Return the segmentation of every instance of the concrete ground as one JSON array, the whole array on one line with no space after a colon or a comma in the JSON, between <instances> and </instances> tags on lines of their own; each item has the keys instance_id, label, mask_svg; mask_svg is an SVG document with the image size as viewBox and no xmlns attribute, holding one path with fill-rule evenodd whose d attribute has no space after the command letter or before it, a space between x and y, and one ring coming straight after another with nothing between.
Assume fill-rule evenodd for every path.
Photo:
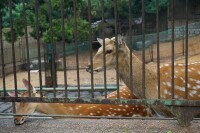
<instances>
[{"instance_id":1,"label":"concrete ground","mask_svg":"<svg viewBox=\"0 0 200 133\"><path fill-rule=\"evenodd\" d=\"M177 125L177 121L173 120L149 120L125 119L118 120L114 119L38 119L34 118L34 119L29 118L23 125L18 126L14 125L13 120L14 119L0 119L0 133L200 133L200 121L198 120L194 120L191 122L191 126L187 127L181 127Z\"/></svg>"}]
</instances>

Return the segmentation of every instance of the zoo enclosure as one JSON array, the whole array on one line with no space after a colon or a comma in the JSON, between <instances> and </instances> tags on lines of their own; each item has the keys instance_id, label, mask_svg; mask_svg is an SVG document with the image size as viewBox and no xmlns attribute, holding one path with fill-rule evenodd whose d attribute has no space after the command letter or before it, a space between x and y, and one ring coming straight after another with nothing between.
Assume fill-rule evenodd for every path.
<instances>
[{"instance_id":1,"label":"zoo enclosure","mask_svg":"<svg viewBox=\"0 0 200 133\"><path fill-rule=\"evenodd\" d=\"M64 75L64 79L63 88L65 95L63 98L58 98L56 95L56 91L58 90L56 80L57 76L56 75L57 71L56 66L56 42L54 42L53 37L53 30L51 0L49 0L49 10L48 10L50 30L51 31L50 38L51 49L45 53L45 60L46 66L51 66L45 71L49 73L50 83L52 86L53 94L53 98L45 98L43 92L44 94L44 87L42 83L43 79L42 75L41 48L41 41L39 37L39 33L38 8L38 0L35 1L35 12L37 45L38 51L37 49L39 68L39 84L40 84L38 89L40 92L41 97L39 98L31 97L29 89L29 97L26 98L22 97L18 97L18 88L17 84L18 82L16 72L16 56L17 52L15 49L15 43L13 38L14 36L12 14L12 2L13 1L9 0L10 21L12 52L12 56L14 76L14 89L16 97L7 97L7 91L6 87L4 66L5 62L4 52L5 46L3 42L2 31L2 23L0 30L1 53L2 69L3 83L2 96L0 97L0 101L5 102L17 102L21 101L30 102L50 102L83 103L93 103L97 104L101 103L108 104L122 104L126 103L131 104L141 104L154 105L159 103L163 103L167 106L189 109L186 111L199 109L200 101L178 100L173 99L169 100L162 100L158 98L157 100L153 100L137 99L139 100L131 99L126 100L124 99L99 99L95 98L94 93L96 88L93 81L94 75L93 70L91 73L91 98L81 98L81 91L79 63L79 49L78 44L77 13L76 7L77 5L77 1L73 0L73 11L74 23L75 25L73 31L74 34L73 43L75 47L76 60L77 80L77 98L72 98L68 96L67 75L66 56L66 52L65 50L68 45L66 45L66 40L64 34L65 30L64 25L65 22L64 17L64 8L63 6L65 1L61 0L61 4L62 30L63 36L62 34L63 57L64 67L63 71ZM145 44L147 43L146 38L145 31L147 22L145 20L146 15L145 10L145 0L141 0L142 9L141 16L142 20L141 22L142 40L141 38L142 46L142 59L145 63ZM185 57L186 69L188 62L188 34L189 20L192 19L189 15L188 0L185 0L185 18L183 18L185 21ZM171 10L171 16L170 20L172 28L171 32L172 50L172 65L174 62L174 56L175 27L175 18L174 14L175 4L178 0L171 0L169 6ZM129 0L129 8L128 6L129 12L128 22L129 28L127 33L128 39L127 43L129 46L132 54L132 43L134 39L133 36L134 32L132 31L134 26L133 25L132 11L133 1ZM25 4L22 0L24 8L24 26L26 42L27 69L28 78L29 82L31 78L30 69L30 51L27 28ZM90 23L88 28L89 34L88 38L90 53L90 62L92 63L92 31L91 4L92 1L88 0L88 20ZM156 40L158 51L159 51L160 36L159 21L159 0L156 0ZM115 32L114 36L117 37L118 33L120 33L118 21L119 20L118 16L117 7L118 7L117 0L113 0L114 12L114 20ZM106 76L106 71L104 71L104 83L103 87L106 95L108 90ZM104 14L104 1L102 0L101 3L101 11L102 21L104 22L105 19ZM118 71L116 74L116 87L119 94L119 85L120 87ZM183 124L188 122L185 118L184 114L177 118L180 119ZM105 38L104 33L104 26L103 24L102 33L102 38ZM158 55L158 68L159 66L159 53ZM145 64L143 64L143 72L145 68ZM14 108L14 113L11 115L16 115ZM189 71L186 70L186 76ZM1 15L1 23L2 21L2 13ZM194 18L197 20L200 18Z\"/></svg>"}]
</instances>

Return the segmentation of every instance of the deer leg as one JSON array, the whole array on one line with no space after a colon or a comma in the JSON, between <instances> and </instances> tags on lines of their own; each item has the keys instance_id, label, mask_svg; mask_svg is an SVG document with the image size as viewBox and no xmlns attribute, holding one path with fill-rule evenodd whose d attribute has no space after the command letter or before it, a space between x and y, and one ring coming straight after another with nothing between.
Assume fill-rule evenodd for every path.
<instances>
[{"instance_id":1,"label":"deer leg","mask_svg":"<svg viewBox=\"0 0 200 133\"><path fill-rule=\"evenodd\" d=\"M190 123L197 114L200 113L200 107L190 107L186 106L188 107L184 106L172 106L170 107L174 115L177 117L178 123L180 126L189 126L190 124Z\"/></svg>"}]
</instances>

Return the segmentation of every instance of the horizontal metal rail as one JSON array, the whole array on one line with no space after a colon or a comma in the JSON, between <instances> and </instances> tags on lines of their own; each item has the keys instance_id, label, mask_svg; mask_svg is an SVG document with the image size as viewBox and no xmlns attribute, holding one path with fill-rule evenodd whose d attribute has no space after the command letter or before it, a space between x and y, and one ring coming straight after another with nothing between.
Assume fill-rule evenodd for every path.
<instances>
[{"instance_id":1,"label":"horizontal metal rail","mask_svg":"<svg viewBox=\"0 0 200 133\"><path fill-rule=\"evenodd\" d=\"M80 91L91 91L91 87L89 86L81 86L80 89ZM110 90L115 91L117 89L116 85L107 85L107 90ZM68 91L76 91L78 90L76 86L68 86ZM104 91L105 90L103 86L94 86L94 90L98 90L96 91L100 90ZM54 88L49 88L43 87L42 90L45 91L53 91L54 89ZM55 90L58 91L65 91L65 88L61 87L57 87L56 89L55 87ZM24 88L19 88L16 90L21 91L25 91L28 89ZM6 88L7 92L12 91L14 91L13 88ZM40 88L38 87L35 88L36 91L40 91ZM0 88L0 92L3 92L4 91L3 88Z\"/></svg>"},{"instance_id":2,"label":"horizontal metal rail","mask_svg":"<svg viewBox=\"0 0 200 133\"><path fill-rule=\"evenodd\" d=\"M131 104L129 105L134 104L153 105L159 105L163 104L167 106L180 106L195 107L195 106L199 107L200 105L200 101L194 100L195 101L183 100L158 100L140 99L108 99L90 98L73 98L75 97L69 98L53 98L29 97L30 98L24 97L0 97L0 102L28 102L45 103L73 103L90 104Z\"/></svg>"}]
</instances>

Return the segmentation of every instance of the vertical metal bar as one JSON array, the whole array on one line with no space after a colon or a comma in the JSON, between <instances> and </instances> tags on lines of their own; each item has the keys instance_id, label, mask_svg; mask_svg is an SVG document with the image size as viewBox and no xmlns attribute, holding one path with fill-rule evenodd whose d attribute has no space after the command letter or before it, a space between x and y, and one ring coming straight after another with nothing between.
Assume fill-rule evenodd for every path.
<instances>
[{"instance_id":1,"label":"vertical metal bar","mask_svg":"<svg viewBox=\"0 0 200 133\"><path fill-rule=\"evenodd\" d=\"M133 75L132 64L132 51L133 53L132 46L132 20L133 22L132 17L132 0L129 0L129 39L130 53L130 86L129 90L130 88L132 95L133 93L133 76L132 73Z\"/></svg>"},{"instance_id":2,"label":"vertical metal bar","mask_svg":"<svg viewBox=\"0 0 200 133\"><path fill-rule=\"evenodd\" d=\"M157 37L157 74L158 88L158 99L160 99L160 41L159 30L160 32L159 27L159 0L156 0L156 23Z\"/></svg>"},{"instance_id":3,"label":"vertical metal bar","mask_svg":"<svg viewBox=\"0 0 200 133\"><path fill-rule=\"evenodd\" d=\"M106 72L107 74L106 69L106 57L105 52L106 54L105 49L105 37L104 33L105 35L104 30L104 24L105 20L104 15L104 0L101 0L102 15L102 25L103 23L102 28L102 32L103 46L103 54L104 52L103 56L104 70L104 84L105 94L105 98L107 98L107 83Z\"/></svg>"},{"instance_id":4,"label":"vertical metal bar","mask_svg":"<svg viewBox=\"0 0 200 133\"><path fill-rule=\"evenodd\" d=\"M118 19L117 14L118 16L117 11L117 0L112 1L114 2L114 11L115 25L115 34L116 48L116 76L117 90L117 98L119 98L120 97L119 92L119 68L118 53Z\"/></svg>"},{"instance_id":5,"label":"vertical metal bar","mask_svg":"<svg viewBox=\"0 0 200 133\"><path fill-rule=\"evenodd\" d=\"M51 61L52 64L51 63L52 66L52 72L53 86L53 94L55 99L56 95L56 74L55 76L56 73L55 64L56 66L55 61L55 45L53 39L53 30L52 26L53 28L52 19L52 9L51 0L48 0L48 8L49 20L50 32L50 36L51 42L50 40L52 47L52 56L51 54L52 58L51 56L52 60L52 63Z\"/></svg>"},{"instance_id":6,"label":"vertical metal bar","mask_svg":"<svg viewBox=\"0 0 200 133\"><path fill-rule=\"evenodd\" d=\"M185 34L184 30L185 31L183 26L183 31L182 36L183 34L183 38L182 42L183 40L182 47L183 47L182 50L182 56L186 55L185 54Z\"/></svg>"},{"instance_id":7,"label":"vertical metal bar","mask_svg":"<svg viewBox=\"0 0 200 133\"><path fill-rule=\"evenodd\" d=\"M41 58L40 45L39 30L39 21L38 16L39 18L38 13L38 0L35 0L35 11L36 25L36 32L37 40L38 54L39 69L39 77L40 91L40 97L43 97L42 86L42 80L41 65Z\"/></svg>"},{"instance_id":8,"label":"vertical metal bar","mask_svg":"<svg viewBox=\"0 0 200 133\"><path fill-rule=\"evenodd\" d=\"M5 73L4 58L4 53L3 48L4 48L3 44L2 29L2 13L0 10L0 37L1 51L1 57L2 63L1 61L2 65L2 69L3 83L3 96L6 96L6 90L5 77Z\"/></svg>"},{"instance_id":9,"label":"vertical metal bar","mask_svg":"<svg viewBox=\"0 0 200 133\"><path fill-rule=\"evenodd\" d=\"M17 83L16 70L16 65L15 56L14 41L13 27L12 12L12 2L13 1L9 0L9 12L10 24L11 36L12 50L13 65L14 77L14 82L15 86L14 84L15 88L15 96L18 97L17 87ZM13 112L14 113L16 113L15 102L12 102Z\"/></svg>"},{"instance_id":10,"label":"vertical metal bar","mask_svg":"<svg viewBox=\"0 0 200 133\"><path fill-rule=\"evenodd\" d=\"M172 99L174 99L174 0L172 0L171 6L172 10L171 8L172 14L172 46L171 44L172 50L172 59L171 57L172 63L172 67L171 72L172 70L171 74L172 80Z\"/></svg>"},{"instance_id":11,"label":"vertical metal bar","mask_svg":"<svg viewBox=\"0 0 200 133\"><path fill-rule=\"evenodd\" d=\"M29 49L28 37L27 26L26 13L26 9L25 2L26 1L22 0L23 6L23 15L24 23L25 35L25 39L27 54L27 62L28 68L27 66L28 71L27 69L28 73L28 85L29 83L28 89L29 97L31 97L30 84L30 64Z\"/></svg>"},{"instance_id":12,"label":"vertical metal bar","mask_svg":"<svg viewBox=\"0 0 200 133\"><path fill-rule=\"evenodd\" d=\"M186 32L185 30L186 34L186 41L185 56L185 99L188 99L188 18L189 20L188 15L188 0L186 0Z\"/></svg>"},{"instance_id":13,"label":"vertical metal bar","mask_svg":"<svg viewBox=\"0 0 200 133\"><path fill-rule=\"evenodd\" d=\"M15 92L15 96L18 97L17 88L17 80L16 69L16 65L15 52L14 39L14 35L13 30L14 32L13 27L13 21L12 12L12 8L13 4L12 6L12 0L9 0L9 12L10 24L11 36L12 50L13 65L14 79Z\"/></svg>"},{"instance_id":14,"label":"vertical metal bar","mask_svg":"<svg viewBox=\"0 0 200 133\"><path fill-rule=\"evenodd\" d=\"M88 0L88 13L89 27L89 38L90 52L90 57L91 71L91 90L92 94L91 92L92 98L94 98L94 83L93 68L93 62L92 55L93 57L92 44L92 35L91 20L91 2L92 1Z\"/></svg>"},{"instance_id":15,"label":"vertical metal bar","mask_svg":"<svg viewBox=\"0 0 200 133\"><path fill-rule=\"evenodd\" d=\"M65 52L66 48L65 42L66 44L65 39L65 29L64 16L65 16L64 11L64 0L62 0L61 3L61 12L62 26L62 38L63 52L63 56L64 70L64 77L65 91L65 96L67 99L68 95L67 90L68 92L67 83L67 78L66 63L66 50Z\"/></svg>"},{"instance_id":16,"label":"vertical metal bar","mask_svg":"<svg viewBox=\"0 0 200 133\"><path fill-rule=\"evenodd\" d=\"M79 68L79 64L78 51L77 36L77 13L76 9L77 5L77 1L75 0L73 0L73 4L74 14L74 42L76 49L75 47L76 57L76 64L77 74L77 78L78 92L78 96L80 99L80 83Z\"/></svg>"},{"instance_id":17,"label":"vertical metal bar","mask_svg":"<svg viewBox=\"0 0 200 133\"><path fill-rule=\"evenodd\" d=\"M142 63L143 61L142 68L142 81L143 95L143 99L145 96L145 0L142 0Z\"/></svg>"}]
</instances>

